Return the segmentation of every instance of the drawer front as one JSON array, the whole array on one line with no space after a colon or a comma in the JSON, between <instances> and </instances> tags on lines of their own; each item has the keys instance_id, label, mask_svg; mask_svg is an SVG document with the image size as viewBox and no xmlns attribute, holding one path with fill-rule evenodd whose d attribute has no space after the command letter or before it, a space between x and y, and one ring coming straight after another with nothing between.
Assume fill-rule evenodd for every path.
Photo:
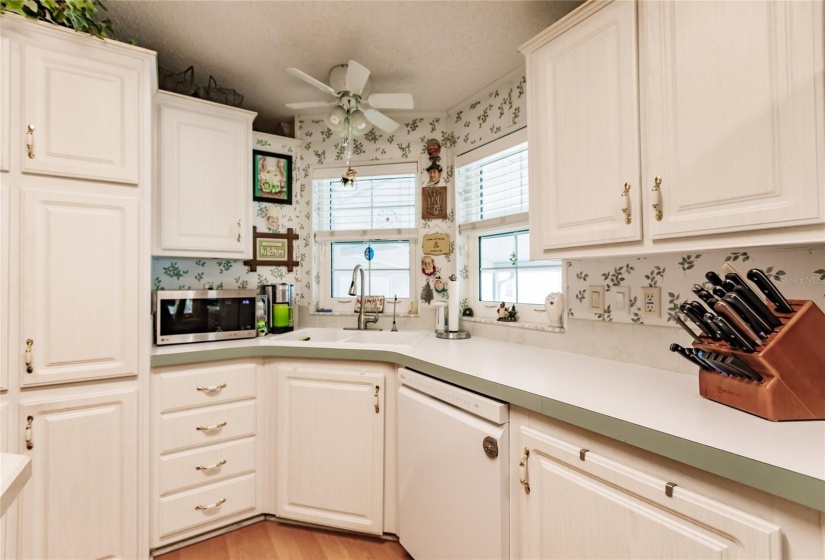
<instances>
[{"instance_id":1,"label":"drawer front","mask_svg":"<svg viewBox=\"0 0 825 560\"><path fill-rule=\"evenodd\" d=\"M174 533L195 528L249 510L254 510L256 506L255 484L256 474L251 474L160 499L159 514L159 525L160 537L163 538Z\"/></svg>"},{"instance_id":2,"label":"drawer front","mask_svg":"<svg viewBox=\"0 0 825 560\"><path fill-rule=\"evenodd\" d=\"M161 412L178 409L230 401L256 396L256 364L236 364L232 365L200 368L194 370L157 374L156 381L160 385L159 390Z\"/></svg>"},{"instance_id":3,"label":"drawer front","mask_svg":"<svg viewBox=\"0 0 825 560\"><path fill-rule=\"evenodd\" d=\"M161 495L188 488L214 482L256 470L256 438L251 438L228 442L207 447L173 454L160 459L160 472L159 491Z\"/></svg>"},{"instance_id":4,"label":"drawer front","mask_svg":"<svg viewBox=\"0 0 825 560\"><path fill-rule=\"evenodd\" d=\"M211 444L255 434L256 420L256 404L254 399L240 402L214 406L188 411L162 415L160 423L161 454L197 446Z\"/></svg>"}]
</instances>

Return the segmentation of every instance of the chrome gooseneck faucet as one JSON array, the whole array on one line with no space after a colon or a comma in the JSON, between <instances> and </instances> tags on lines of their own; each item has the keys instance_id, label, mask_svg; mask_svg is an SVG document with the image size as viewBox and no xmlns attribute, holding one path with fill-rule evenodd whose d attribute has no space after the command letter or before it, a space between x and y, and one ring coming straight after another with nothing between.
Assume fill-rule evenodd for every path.
<instances>
[{"instance_id":1,"label":"chrome gooseneck faucet","mask_svg":"<svg viewBox=\"0 0 825 560\"><path fill-rule=\"evenodd\" d=\"M365 313L366 302L365 299L365 277L364 272L360 264L354 266L351 285L347 293L352 296L356 296L356 276L359 271L360 273L360 293L361 306L360 304L356 330L366 330L369 323L377 323L378 319L377 315Z\"/></svg>"}]
</instances>

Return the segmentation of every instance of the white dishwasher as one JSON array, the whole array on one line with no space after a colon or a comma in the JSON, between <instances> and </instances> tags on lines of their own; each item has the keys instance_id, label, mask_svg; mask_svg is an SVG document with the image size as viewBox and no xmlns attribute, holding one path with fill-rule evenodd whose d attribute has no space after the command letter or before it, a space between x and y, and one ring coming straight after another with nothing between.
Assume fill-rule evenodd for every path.
<instances>
[{"instance_id":1,"label":"white dishwasher","mask_svg":"<svg viewBox=\"0 0 825 560\"><path fill-rule=\"evenodd\" d=\"M508 424L508 405L406 369L399 369L400 385L398 401L398 479L399 541L415 560L500 559L509 557Z\"/></svg>"}]
</instances>

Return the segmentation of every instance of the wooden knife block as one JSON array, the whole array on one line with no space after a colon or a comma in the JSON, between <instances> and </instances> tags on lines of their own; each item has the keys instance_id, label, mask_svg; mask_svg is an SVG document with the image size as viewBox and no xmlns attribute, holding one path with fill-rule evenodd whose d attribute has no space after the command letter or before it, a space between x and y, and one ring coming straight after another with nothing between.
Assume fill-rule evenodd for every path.
<instances>
[{"instance_id":1,"label":"wooden knife block","mask_svg":"<svg viewBox=\"0 0 825 560\"><path fill-rule=\"evenodd\" d=\"M764 379L762 383L735 376L726 377L715 370L699 369L699 393L704 397L773 421L825 419L825 314L810 300L789 300L796 313L792 314L777 314L783 324L767 340L761 351L750 354L731 349L727 344L716 342L704 336L702 343L693 343L694 348L736 357L760 374Z\"/></svg>"}]
</instances>

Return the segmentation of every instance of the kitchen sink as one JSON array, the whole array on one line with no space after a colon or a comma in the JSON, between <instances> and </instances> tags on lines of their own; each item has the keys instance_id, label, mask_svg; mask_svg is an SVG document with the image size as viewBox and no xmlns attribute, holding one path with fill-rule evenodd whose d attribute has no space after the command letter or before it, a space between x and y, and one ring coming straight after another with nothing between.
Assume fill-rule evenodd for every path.
<instances>
[{"instance_id":1,"label":"kitchen sink","mask_svg":"<svg viewBox=\"0 0 825 560\"><path fill-rule=\"evenodd\" d=\"M316 328L300 329L286 334L266 336L263 343L276 345L285 344L305 344L309 346L361 347L368 346L400 346L411 347L418 343L427 335L427 331L406 331L402 332L382 331L368 331L347 330L340 328Z\"/></svg>"}]
</instances>

